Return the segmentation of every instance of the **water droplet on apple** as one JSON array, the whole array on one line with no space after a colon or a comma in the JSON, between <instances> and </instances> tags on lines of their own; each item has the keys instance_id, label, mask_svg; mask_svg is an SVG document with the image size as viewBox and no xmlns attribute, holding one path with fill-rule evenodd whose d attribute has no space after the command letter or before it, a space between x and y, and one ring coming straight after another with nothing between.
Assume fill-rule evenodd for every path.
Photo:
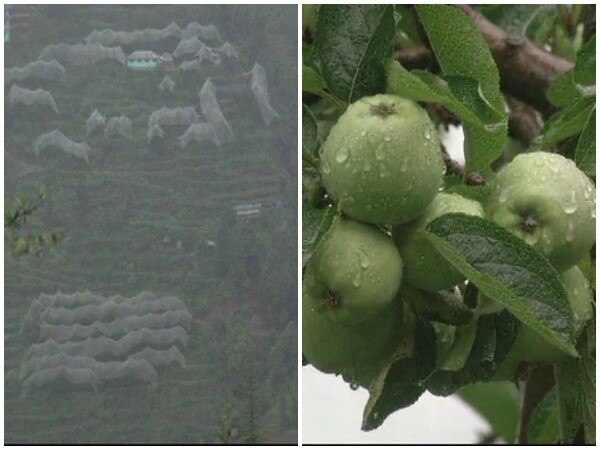
<instances>
[{"instance_id":1,"label":"water droplet on apple","mask_svg":"<svg viewBox=\"0 0 600 450\"><path fill-rule=\"evenodd\" d=\"M335 158L338 163L342 163L346 161L348 159L349 153L347 148L343 147L341 147L338 151Z\"/></svg>"},{"instance_id":2,"label":"water droplet on apple","mask_svg":"<svg viewBox=\"0 0 600 450\"><path fill-rule=\"evenodd\" d=\"M405 173L407 170L408 163L407 162L407 158L405 158L402 162L400 169L400 172Z\"/></svg>"},{"instance_id":3,"label":"water droplet on apple","mask_svg":"<svg viewBox=\"0 0 600 450\"><path fill-rule=\"evenodd\" d=\"M572 190L570 198L567 202L565 202L563 209L566 214L572 214L576 212L578 208L578 206L577 201L574 190L573 192Z\"/></svg>"},{"instance_id":4,"label":"water droplet on apple","mask_svg":"<svg viewBox=\"0 0 600 450\"><path fill-rule=\"evenodd\" d=\"M572 242L574 239L575 235L573 222L571 221L570 220L567 224L567 230L565 234L565 238L567 242Z\"/></svg>"},{"instance_id":5,"label":"water droplet on apple","mask_svg":"<svg viewBox=\"0 0 600 450\"><path fill-rule=\"evenodd\" d=\"M358 288L359 287L361 286L361 272L359 271L355 273L355 274L352 281L353 285Z\"/></svg>"}]
</instances>

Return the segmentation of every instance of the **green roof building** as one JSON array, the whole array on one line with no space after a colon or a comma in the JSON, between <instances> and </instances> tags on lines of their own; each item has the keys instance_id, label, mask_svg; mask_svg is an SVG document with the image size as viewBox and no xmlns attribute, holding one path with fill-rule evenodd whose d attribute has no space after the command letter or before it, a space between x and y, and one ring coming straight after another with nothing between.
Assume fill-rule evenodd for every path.
<instances>
[{"instance_id":1,"label":"green roof building","mask_svg":"<svg viewBox=\"0 0 600 450\"><path fill-rule=\"evenodd\" d=\"M151 70L157 68L160 62L160 56L152 51L136 51L127 56L127 67L136 70Z\"/></svg>"}]
</instances>

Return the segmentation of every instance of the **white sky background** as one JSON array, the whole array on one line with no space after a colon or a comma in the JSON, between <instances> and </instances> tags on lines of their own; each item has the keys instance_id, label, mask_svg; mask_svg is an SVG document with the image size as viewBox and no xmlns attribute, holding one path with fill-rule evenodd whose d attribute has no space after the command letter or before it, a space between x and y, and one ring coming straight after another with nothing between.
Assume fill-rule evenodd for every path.
<instances>
[{"instance_id":1,"label":"white sky background","mask_svg":"<svg viewBox=\"0 0 600 450\"><path fill-rule=\"evenodd\" d=\"M479 440L481 434L489 430L487 422L457 397L437 397L426 392L414 405L394 413L376 430L368 432L361 432L362 412L368 398L368 391L361 389L354 391L339 377L323 374L309 365L302 368L302 439L304 443L456 443L460 444L475 443ZM441 133L442 141L451 157L464 166L462 129L450 126L449 133Z\"/></svg>"}]
</instances>

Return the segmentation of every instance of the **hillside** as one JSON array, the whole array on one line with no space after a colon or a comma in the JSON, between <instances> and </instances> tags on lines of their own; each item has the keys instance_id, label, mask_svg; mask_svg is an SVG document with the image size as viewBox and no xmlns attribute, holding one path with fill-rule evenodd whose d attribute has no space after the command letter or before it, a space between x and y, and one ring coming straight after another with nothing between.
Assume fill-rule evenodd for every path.
<instances>
[{"instance_id":1,"label":"hillside","mask_svg":"<svg viewBox=\"0 0 600 450\"><path fill-rule=\"evenodd\" d=\"M5 198L10 199L20 193L32 198L44 186L48 198L28 224L27 233L63 229L67 238L46 254L18 256L5 252L5 442L137 442L188 443L225 441L296 442L297 393L296 208L296 8L284 6L95 6L43 6L31 10L29 32L14 30L5 46L5 70L36 61L47 44L80 44L92 31L107 28L120 31L166 28L173 20L182 28L195 21L216 26L223 41L231 42L240 58L185 71L177 68L192 55L175 58L175 69L132 70L113 58L87 65L63 64L67 76L61 81L32 77L5 84ZM133 296L144 290L180 298L194 316L186 352L187 370L172 367L163 372L155 391L143 386L113 386L94 392L50 386L22 399L18 371L30 343L19 331L30 303L42 293L87 291L103 295ZM233 132L234 140L217 145L203 140L183 148L178 141L188 126L163 126L164 136L147 141L148 119L159 108L193 107L200 114L199 91L210 77L222 112ZM250 71L256 61L266 69L272 106L281 118L266 126L250 86ZM89 162L53 147L34 153L36 137L56 129L73 141L89 145ZM102 131L87 134L86 121L95 108L107 119L124 115L131 119L132 135L108 137ZM7 93L14 84L28 90L43 89L51 93L60 114L47 107L10 103ZM125 55L140 50L171 54L182 39L173 36L153 42L120 45ZM260 203L260 213L245 218L235 214L235 206ZM166 74L175 82L173 93L157 89Z\"/></svg>"}]
</instances>

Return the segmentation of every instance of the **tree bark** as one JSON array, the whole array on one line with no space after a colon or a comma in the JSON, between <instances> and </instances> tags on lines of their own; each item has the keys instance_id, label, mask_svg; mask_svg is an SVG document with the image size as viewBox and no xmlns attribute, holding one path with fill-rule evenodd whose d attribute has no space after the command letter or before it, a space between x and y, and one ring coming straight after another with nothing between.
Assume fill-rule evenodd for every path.
<instances>
[{"instance_id":1,"label":"tree bark","mask_svg":"<svg viewBox=\"0 0 600 450\"><path fill-rule=\"evenodd\" d=\"M574 66L572 62L546 51L534 44L525 37L511 35L503 29L489 21L484 16L469 5L457 5L457 7L472 19L488 44L500 74L500 87L505 92L545 113L551 112L553 108L546 98L546 92L558 74L568 71Z\"/></svg>"}]
</instances>

